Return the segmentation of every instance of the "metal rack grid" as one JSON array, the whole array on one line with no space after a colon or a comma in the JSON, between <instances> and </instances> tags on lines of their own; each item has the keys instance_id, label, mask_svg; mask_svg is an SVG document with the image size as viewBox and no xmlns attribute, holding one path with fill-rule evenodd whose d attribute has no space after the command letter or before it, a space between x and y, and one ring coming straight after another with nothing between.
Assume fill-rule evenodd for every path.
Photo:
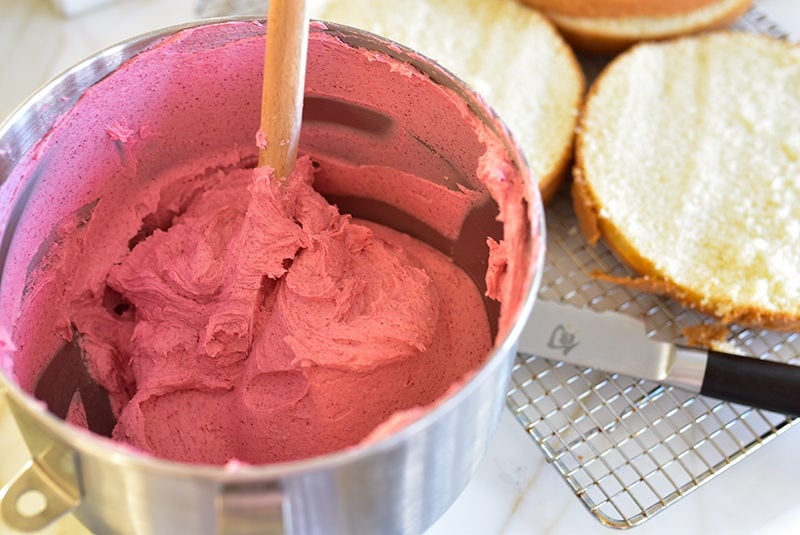
<instances>
[{"instance_id":1,"label":"metal rack grid","mask_svg":"<svg viewBox=\"0 0 800 535\"><path fill-rule=\"evenodd\" d=\"M654 383L520 354L515 364L507 404L549 460L592 514L609 527L628 528L643 522L787 429L794 421L785 416L698 396ZM603 244L589 248L578 230L567 193L555 198L547 210L548 254L539 299L561 301L602 310L613 309L644 319L650 336L668 340L680 340L682 327L703 323L708 319L669 300L593 280L589 274L596 269L617 275L632 275ZM734 328L731 341L742 354L798 362L800 335Z\"/></svg>"},{"instance_id":2,"label":"metal rack grid","mask_svg":"<svg viewBox=\"0 0 800 535\"><path fill-rule=\"evenodd\" d=\"M577 367L532 356L518 355L506 404L591 513L607 526L625 528L640 524L788 429L795 422L785 416L696 396L650 382ZM684 309L672 301L591 280L590 272L597 269L617 275L631 275L603 245L588 247L578 230L567 193L560 194L547 208L548 253L540 293L540 299L559 300L602 310L611 308L645 319L649 335L668 340L679 340L682 328L708 320L704 316ZM790 362L800 354L800 336L733 328L731 342L744 354ZM266 12L267 0L199 0L197 7L198 16L259 15ZM737 29L785 37L785 33L757 9L752 9L733 26ZM608 58L580 57L589 81L601 70Z\"/></svg>"},{"instance_id":3,"label":"metal rack grid","mask_svg":"<svg viewBox=\"0 0 800 535\"><path fill-rule=\"evenodd\" d=\"M520 354L513 368L511 388L506 404L588 510L607 526L626 529L642 523L771 440L797 421L785 416L695 395L651 382ZM633 276L602 243L590 248L578 230L568 193L562 192L547 208L548 254L538 298L561 301L602 310L613 309L644 319L649 335L663 340L680 341L683 328L709 321L706 316L687 310L670 300L597 281L589 275L596 269L618 276ZM730 343L743 355L800 363L800 334L749 330L734 326ZM784 37L782 30L754 8L734 26L740 29ZM589 58L584 64L589 77L599 71L598 58Z\"/></svg>"}]
</instances>

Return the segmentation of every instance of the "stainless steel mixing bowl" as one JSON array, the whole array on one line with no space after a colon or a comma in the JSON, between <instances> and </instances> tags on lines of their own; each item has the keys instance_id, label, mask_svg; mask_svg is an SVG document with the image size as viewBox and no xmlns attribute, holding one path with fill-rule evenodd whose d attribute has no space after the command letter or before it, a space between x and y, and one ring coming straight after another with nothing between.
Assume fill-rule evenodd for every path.
<instances>
[{"instance_id":1,"label":"stainless steel mixing bowl","mask_svg":"<svg viewBox=\"0 0 800 535\"><path fill-rule=\"evenodd\" d=\"M96 533L420 533L430 526L459 495L480 461L502 410L519 333L534 303L543 256L543 212L537 191L531 189L521 212L525 230L514 253L516 263L526 263L513 288L519 306L509 312L513 327L498 338L484 365L463 387L424 417L378 442L307 460L231 470L216 466L182 464L153 458L66 424L51 414L11 378L0 373L0 395L4 394L33 458L2 491L2 519L12 527L33 532L70 511ZM211 57L228 44L248 40L263 48L263 23L233 24L228 21L209 21L157 31L100 52L52 81L26 102L0 128L0 221L2 228L0 263L4 274L30 266L37 252L16 247L14 238L40 209L68 213L80 206L80 194L41 199L47 179L47 162L60 160L81 132L69 132L62 119L89 87L97 89L127 61L162 40L192 28L200 28L191 41L198 51ZM399 158L391 152L394 141L381 126L386 118L359 104L364 88L352 87L342 94L321 82L308 104L301 151L347 158L347 149L335 144L335 127L360 128L363 142L378 160L418 173L421 162L428 168L445 167L454 181L477 188L475 155L448 137L463 121L454 117L451 126L434 125L426 132L414 132L416 158ZM446 239L429 223L410 216L401 208L331 190L327 193L342 209L410 233L449 254L482 288L486 264L486 236L498 234L497 207L485 192L485 202L468 216L457 239ZM523 176L528 173L522 154L502 124L480 97L435 63L386 39L355 29L332 24L315 24L311 32L326 32L351 45L401 59L450 90L496 135ZM197 103L186 101L187 113L197 113L191 106L224 106L227 99L248 98L253 101L252 123L230 124L204 132L201 141L192 136L160 146L157 161L179 160L188 152L203 150L198 143L214 144L232 140L248 145L256 128L260 72L239 69L244 80L197 94ZM9 286L4 276L0 290L0 323L13 327L22 288ZM18 501L29 491L42 492L47 504L37 515L25 516L18 509ZM179 98L180 92L165 94L138 95L143 111L156 106L165 98ZM487 299L486 304L493 330L497 334L499 307ZM99 122L114 120L114 110L97 109ZM204 31L226 23L225 31L203 40ZM401 119L391 135L409 134ZM22 172L34 157L39 162L35 172ZM326 63L326 57L309 57L310 62ZM231 66L221 65L217 76L222 76ZM75 160L74 166L101 164ZM217 83L198 79L197 85ZM38 144L50 134L49 143Z\"/></svg>"}]
</instances>

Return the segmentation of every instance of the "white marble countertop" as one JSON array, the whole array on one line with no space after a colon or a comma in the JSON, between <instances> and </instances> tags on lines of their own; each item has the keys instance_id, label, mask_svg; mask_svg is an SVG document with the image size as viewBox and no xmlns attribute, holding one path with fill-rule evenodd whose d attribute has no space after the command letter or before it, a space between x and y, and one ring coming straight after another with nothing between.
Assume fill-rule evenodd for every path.
<instances>
[{"instance_id":1,"label":"white marble countertop","mask_svg":"<svg viewBox=\"0 0 800 535\"><path fill-rule=\"evenodd\" d=\"M62 18L47 0L0 0L0 118L4 117L44 82L85 57L124 39L147 31L193 19L197 0L119 0L71 19ZM538 534L609 533L611 529L603 526L590 514L508 411L505 411L492 445L473 480L458 500L430 531L428 535L473 534L534 535ZM632 531L638 535L683 533L692 534L800 534L800 464L797 460L800 449L800 430L795 426L701 487ZM0 486L25 462L25 450L8 414L7 407L0 404ZM761 0L758 5L796 39L800 38L800 3L796 0ZM72 518L66 517L45 534L81 534L87 532Z\"/></svg>"}]
</instances>

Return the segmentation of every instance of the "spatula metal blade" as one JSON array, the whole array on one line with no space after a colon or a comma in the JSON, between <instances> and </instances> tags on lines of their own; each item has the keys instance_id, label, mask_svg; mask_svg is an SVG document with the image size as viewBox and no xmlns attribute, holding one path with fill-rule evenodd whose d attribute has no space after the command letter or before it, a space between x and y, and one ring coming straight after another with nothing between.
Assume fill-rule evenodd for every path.
<instances>
[{"instance_id":1,"label":"spatula metal blade","mask_svg":"<svg viewBox=\"0 0 800 535\"><path fill-rule=\"evenodd\" d=\"M659 382L665 380L675 360L675 347L671 344L650 339L646 334L643 322L625 314L612 311L597 312L590 309L540 300L536 302L532 313L519 339L518 352L619 374Z\"/></svg>"}]
</instances>

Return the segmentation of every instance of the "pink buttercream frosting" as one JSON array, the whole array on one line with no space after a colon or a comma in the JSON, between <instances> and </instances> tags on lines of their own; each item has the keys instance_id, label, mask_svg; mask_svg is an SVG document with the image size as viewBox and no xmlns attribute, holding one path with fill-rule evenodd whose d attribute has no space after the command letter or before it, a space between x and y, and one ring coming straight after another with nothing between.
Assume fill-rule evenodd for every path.
<instances>
[{"instance_id":1,"label":"pink buttercream frosting","mask_svg":"<svg viewBox=\"0 0 800 535\"><path fill-rule=\"evenodd\" d=\"M49 216L25 220L4 277L4 300L19 303L12 340L0 329L0 364L32 392L50 354L77 335L92 377L108 391L118 422L112 437L148 453L173 460L201 463L270 463L309 457L379 439L420 418L468 380L490 354L494 333L504 336L525 293L521 284L531 267L526 180L510 162L503 147L457 97L408 65L380 53L357 50L318 29L310 35L307 98L312 97L295 172L282 183L267 168L252 168L256 146L264 143L251 120L257 120L259 75L247 69L263 51L262 27L250 23L229 23L177 34L128 63L87 93L30 155L22 174L46 176L27 210ZM342 213L330 199L367 199L411 215L440 243L453 248L473 210L494 200L503 233L477 237L475 259L485 272L485 292L441 250L391 228ZM503 303L498 324L492 328L483 293ZM325 114L346 100L351 123L331 122ZM66 418L85 427L86 414L77 395ZM217 46L236 30L243 38ZM454 154L451 160L431 156L431 151Z\"/></svg>"},{"instance_id":2,"label":"pink buttercream frosting","mask_svg":"<svg viewBox=\"0 0 800 535\"><path fill-rule=\"evenodd\" d=\"M229 169L206 172L201 183L193 177L168 174L157 179L164 186L154 213L177 212L134 245L128 254L105 264L105 286L100 292L72 281L68 316L80 336L98 379L108 388L120 417L113 436L155 455L188 462L224 463L233 458L253 463L276 462L324 453L355 444L394 412L431 403L484 359L492 343L479 293L468 277L441 253L398 232L343 215L314 190L312 162L304 156L284 185L273 177L270 169ZM83 247L86 234L76 229L62 245L67 249ZM93 224L108 225L107 221L92 221L84 230L91 235Z\"/></svg>"}]
</instances>

